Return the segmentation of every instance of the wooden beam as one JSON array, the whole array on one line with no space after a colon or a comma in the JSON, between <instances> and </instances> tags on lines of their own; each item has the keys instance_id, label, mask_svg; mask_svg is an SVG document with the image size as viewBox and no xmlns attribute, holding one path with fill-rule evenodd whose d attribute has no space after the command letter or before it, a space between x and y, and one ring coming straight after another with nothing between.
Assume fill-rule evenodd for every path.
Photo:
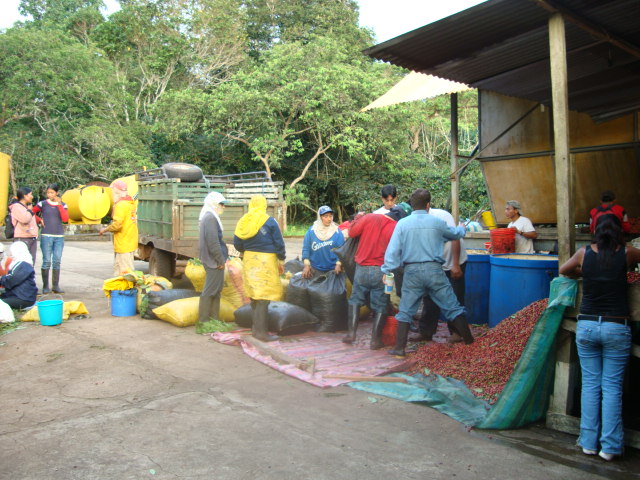
<instances>
[{"instance_id":1,"label":"wooden beam","mask_svg":"<svg viewBox=\"0 0 640 480\"><path fill-rule=\"evenodd\" d=\"M571 257L575 248L574 178L575 174L574 161L569 152L569 119L567 73L565 28L564 20L561 14L555 13L549 17L549 35L551 78L554 133L554 155L556 183L556 200L559 264L561 265Z\"/></svg>"},{"instance_id":2,"label":"wooden beam","mask_svg":"<svg viewBox=\"0 0 640 480\"><path fill-rule=\"evenodd\" d=\"M451 134L451 169L452 173L451 178L451 212L455 222L458 223L459 215L459 184L458 161L458 98L457 93L451 93L450 98Z\"/></svg>"},{"instance_id":3,"label":"wooden beam","mask_svg":"<svg viewBox=\"0 0 640 480\"><path fill-rule=\"evenodd\" d=\"M568 21L574 24L580 28L586 31L595 37L603 40L628 53L640 59L640 48L628 42L609 32L603 27L584 18L564 7L556 4L550 0L532 0L537 4L544 9L554 14L560 14Z\"/></svg>"}]
</instances>

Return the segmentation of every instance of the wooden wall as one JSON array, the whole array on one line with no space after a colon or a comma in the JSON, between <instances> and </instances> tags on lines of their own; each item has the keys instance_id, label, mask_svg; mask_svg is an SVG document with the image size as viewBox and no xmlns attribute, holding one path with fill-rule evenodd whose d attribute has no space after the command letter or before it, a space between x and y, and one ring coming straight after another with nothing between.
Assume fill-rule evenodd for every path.
<instances>
[{"instance_id":1,"label":"wooden wall","mask_svg":"<svg viewBox=\"0 0 640 480\"><path fill-rule=\"evenodd\" d=\"M539 106L506 134L483 151L480 158L494 214L498 223L507 223L503 208L507 200L518 200L522 206L522 214L536 223L556 223L556 209L555 178L552 151L552 117L550 108ZM630 217L640 216L640 145L631 145L639 136L639 132L634 130L634 118L632 114L603 123L597 124L587 115L570 111L570 140L576 163L576 223L587 223L589 210L598 204L601 192L605 190L613 190L617 196L617 202L626 208ZM480 147L483 148L534 106L533 102L480 90ZM518 154L519 158L503 158Z\"/></svg>"}]
</instances>

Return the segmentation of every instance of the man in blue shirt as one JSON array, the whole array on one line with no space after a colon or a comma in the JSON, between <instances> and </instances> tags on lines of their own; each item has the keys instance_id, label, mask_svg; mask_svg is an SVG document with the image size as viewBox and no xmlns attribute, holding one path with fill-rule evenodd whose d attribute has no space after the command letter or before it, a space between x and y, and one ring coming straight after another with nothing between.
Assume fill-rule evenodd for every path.
<instances>
[{"instance_id":1,"label":"man in blue shirt","mask_svg":"<svg viewBox=\"0 0 640 480\"><path fill-rule=\"evenodd\" d=\"M411 197L412 214L398 222L390 241L381 270L385 275L404 265L404 278L402 296L400 303L400 311L396 316L398 323L395 347L388 353L392 355L404 356L410 323L417 311L423 296L429 295L440 308L445 318L468 345L474 340L465 317L465 311L458 301L442 267L444 262L443 249L445 242L459 239L465 236L467 230L463 227L449 227L443 220L427 214L430 207L431 193L424 189L416 189Z\"/></svg>"}]
</instances>

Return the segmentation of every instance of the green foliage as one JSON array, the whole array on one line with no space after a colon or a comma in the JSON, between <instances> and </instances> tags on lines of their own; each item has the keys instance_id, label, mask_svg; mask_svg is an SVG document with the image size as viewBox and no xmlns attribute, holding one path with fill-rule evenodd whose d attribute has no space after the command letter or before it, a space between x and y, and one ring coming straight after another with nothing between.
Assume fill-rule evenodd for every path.
<instances>
[{"instance_id":1,"label":"green foliage","mask_svg":"<svg viewBox=\"0 0 640 480\"><path fill-rule=\"evenodd\" d=\"M192 162L212 174L265 170L276 180L284 181L289 221L306 226L314 220L318 205L331 204L339 222L359 210L369 211L380 206L379 191L388 182L396 185L403 201L417 186L431 189L434 206L448 208L450 202L449 96L364 112L359 111L401 79L406 71L370 60L360 52L372 43L370 32L358 26L355 0L120 0L122 9L105 20L100 12L101 0L21 0L20 11L35 19L0 35L0 150L12 154L17 182L39 189L54 179L65 188L95 180L109 181L145 166L155 166L170 161ZM479 165L471 164L460 177L460 215L471 216L486 205L486 192ZM477 141L477 100L475 92L459 93L460 153L469 154Z\"/></svg>"}]
</instances>

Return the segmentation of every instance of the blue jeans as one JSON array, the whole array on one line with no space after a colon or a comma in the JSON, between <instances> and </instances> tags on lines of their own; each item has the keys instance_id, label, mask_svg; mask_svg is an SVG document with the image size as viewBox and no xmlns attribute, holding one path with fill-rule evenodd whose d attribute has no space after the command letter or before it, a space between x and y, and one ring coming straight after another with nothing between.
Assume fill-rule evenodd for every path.
<instances>
[{"instance_id":1,"label":"blue jeans","mask_svg":"<svg viewBox=\"0 0 640 480\"><path fill-rule=\"evenodd\" d=\"M59 270L61 261L62 253L64 245L64 237L49 236L47 235L41 235L40 244L43 256L41 269L48 269L52 268L55 270Z\"/></svg>"},{"instance_id":2,"label":"blue jeans","mask_svg":"<svg viewBox=\"0 0 640 480\"><path fill-rule=\"evenodd\" d=\"M383 274L380 266L363 266L356 264L352 292L349 300L349 304L354 305L365 305L367 302L367 293L369 294L370 306L372 310L378 313L386 314L390 295L384 293L384 284L382 280Z\"/></svg>"},{"instance_id":3,"label":"blue jeans","mask_svg":"<svg viewBox=\"0 0 640 480\"><path fill-rule=\"evenodd\" d=\"M625 370L630 353L631 341L630 327L618 323L581 320L577 322L576 340L582 375L581 412L581 423L578 444L583 448L596 451L600 442L601 451L611 454L621 454L623 450L622 397L622 386Z\"/></svg>"},{"instance_id":4,"label":"blue jeans","mask_svg":"<svg viewBox=\"0 0 640 480\"><path fill-rule=\"evenodd\" d=\"M410 323L417 311L423 296L428 295L440 309L445 319L450 322L460 315L465 314L465 309L458 301L449 280L443 270L442 265L436 262L423 262L425 263L406 264L404 268L404 274L402 295L399 307L400 311L396 316L397 321Z\"/></svg>"}]
</instances>

